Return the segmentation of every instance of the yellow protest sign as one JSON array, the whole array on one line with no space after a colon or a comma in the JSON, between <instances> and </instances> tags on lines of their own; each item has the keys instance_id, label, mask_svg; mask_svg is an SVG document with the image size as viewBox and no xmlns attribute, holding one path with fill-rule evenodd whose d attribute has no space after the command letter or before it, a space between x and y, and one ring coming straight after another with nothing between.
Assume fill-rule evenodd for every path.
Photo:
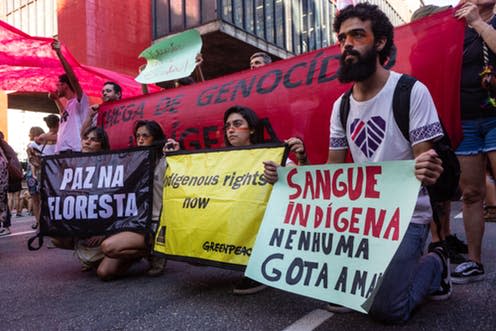
<instances>
[{"instance_id":1,"label":"yellow protest sign","mask_svg":"<svg viewBox=\"0 0 496 331\"><path fill-rule=\"evenodd\" d=\"M270 160L281 163L285 153L285 147L280 145L263 145L240 149L230 149L196 152L186 152L167 156L167 168L164 184L163 209L154 247L155 251L184 260L201 260L210 264L243 269L248 262L260 223L263 217L272 186L266 182L263 176L263 161Z\"/></svg>"}]
</instances>

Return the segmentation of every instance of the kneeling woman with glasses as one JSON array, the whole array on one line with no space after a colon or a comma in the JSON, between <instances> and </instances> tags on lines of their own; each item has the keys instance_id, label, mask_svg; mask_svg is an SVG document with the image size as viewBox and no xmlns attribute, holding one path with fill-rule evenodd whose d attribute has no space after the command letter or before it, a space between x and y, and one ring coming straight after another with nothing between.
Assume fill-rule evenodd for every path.
<instances>
[{"instance_id":1,"label":"kneeling woman with glasses","mask_svg":"<svg viewBox=\"0 0 496 331\"><path fill-rule=\"evenodd\" d=\"M151 246L146 241L146 234L129 231L123 231L107 238L103 241L101 246L105 256L98 268L97 275L104 280L110 280L123 275L129 269L133 263L138 262L141 258L148 257L150 261L150 268L147 273L151 276L157 276L163 273L166 262L165 258L151 255L148 249ZM164 145L169 146L165 151L173 151L179 149L179 144L171 138L166 141L162 128L156 121L140 120L135 124L134 131L137 146L156 146L157 160L154 173L152 217L152 232L157 230L162 204L162 194L164 177L166 165L165 158L161 156ZM154 239L154 234L149 237Z\"/></svg>"}]
</instances>

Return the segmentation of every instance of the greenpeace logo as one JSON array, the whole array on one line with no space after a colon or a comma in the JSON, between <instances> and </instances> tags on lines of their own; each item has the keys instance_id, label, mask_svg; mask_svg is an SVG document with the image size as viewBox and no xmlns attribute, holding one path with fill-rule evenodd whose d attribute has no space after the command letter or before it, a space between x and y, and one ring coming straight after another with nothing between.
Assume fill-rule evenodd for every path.
<instances>
[{"instance_id":1,"label":"greenpeace logo","mask_svg":"<svg viewBox=\"0 0 496 331\"><path fill-rule=\"evenodd\" d=\"M226 254L243 255L247 256L251 256L252 248L248 248L244 246L238 246L230 244L210 242L208 241L204 243L202 247L205 251L210 252L216 252Z\"/></svg>"}]
</instances>

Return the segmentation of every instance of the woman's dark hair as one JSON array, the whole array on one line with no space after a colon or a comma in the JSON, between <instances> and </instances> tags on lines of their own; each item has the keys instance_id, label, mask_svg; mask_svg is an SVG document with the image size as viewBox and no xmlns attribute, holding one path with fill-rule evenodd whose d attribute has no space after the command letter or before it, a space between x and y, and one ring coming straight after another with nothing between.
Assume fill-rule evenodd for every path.
<instances>
[{"instance_id":1,"label":"woman's dark hair","mask_svg":"<svg viewBox=\"0 0 496 331\"><path fill-rule=\"evenodd\" d=\"M350 5L339 12L334 21L333 26L334 32L338 33L343 22L351 18L358 18L362 21L371 21L371 25L374 36L374 40L375 42L384 37L386 41L384 48L378 52L380 64L383 65L390 56L393 45L394 33L394 28L386 14L379 9L378 6L367 3L360 3L356 5Z\"/></svg>"},{"instance_id":2,"label":"woman's dark hair","mask_svg":"<svg viewBox=\"0 0 496 331\"><path fill-rule=\"evenodd\" d=\"M134 134L135 139L138 128L145 126L153 138L153 143L155 144L160 143L164 143L166 139L163 131L161 127L156 121L152 120L140 120L135 123L133 132Z\"/></svg>"},{"instance_id":3,"label":"woman's dark hair","mask_svg":"<svg viewBox=\"0 0 496 331\"><path fill-rule=\"evenodd\" d=\"M260 121L258 117L254 111L246 107L238 106L233 106L226 110L224 114L224 118L223 123L225 125L228 118L231 114L235 113L239 114L247 121L250 131L250 144L259 144L263 143L263 133ZM224 141L226 146L232 146L227 137L226 130L224 130Z\"/></svg>"},{"instance_id":4,"label":"woman's dark hair","mask_svg":"<svg viewBox=\"0 0 496 331\"><path fill-rule=\"evenodd\" d=\"M101 145L101 150L106 151L110 150L110 145L107 133L105 132L103 128L99 127L93 126L84 131L83 135L82 136L83 138L88 136L91 132L95 132L96 138L100 141Z\"/></svg>"},{"instance_id":5,"label":"woman's dark hair","mask_svg":"<svg viewBox=\"0 0 496 331\"><path fill-rule=\"evenodd\" d=\"M165 143L166 139L165 135L161 127L156 121L152 120L140 120L135 123L133 134L134 133L135 140L136 138L136 134L139 127L145 126L153 138L152 146L157 146L161 149Z\"/></svg>"},{"instance_id":6,"label":"woman's dark hair","mask_svg":"<svg viewBox=\"0 0 496 331\"><path fill-rule=\"evenodd\" d=\"M152 120L139 120L135 123L133 133L136 141L136 135L138 128L145 126L153 138L152 145L150 145L154 147L156 160L162 156L162 149L166 141L165 135L160 125L156 121Z\"/></svg>"}]
</instances>

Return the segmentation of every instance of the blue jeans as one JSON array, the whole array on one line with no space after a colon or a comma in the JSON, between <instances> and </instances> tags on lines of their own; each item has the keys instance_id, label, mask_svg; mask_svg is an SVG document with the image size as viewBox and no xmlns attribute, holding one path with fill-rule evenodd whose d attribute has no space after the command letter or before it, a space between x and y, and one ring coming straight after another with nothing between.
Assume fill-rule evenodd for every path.
<instances>
[{"instance_id":1,"label":"blue jeans","mask_svg":"<svg viewBox=\"0 0 496 331\"><path fill-rule=\"evenodd\" d=\"M417 224L410 223L403 239L397 251L383 276L382 283L375 297L369 312L371 318L387 323L399 323L406 322L410 317L411 313L415 307L423 301L427 295L439 289L442 271L442 263L438 256L434 253L423 255L423 251L429 230L429 225Z\"/></svg>"}]
</instances>

